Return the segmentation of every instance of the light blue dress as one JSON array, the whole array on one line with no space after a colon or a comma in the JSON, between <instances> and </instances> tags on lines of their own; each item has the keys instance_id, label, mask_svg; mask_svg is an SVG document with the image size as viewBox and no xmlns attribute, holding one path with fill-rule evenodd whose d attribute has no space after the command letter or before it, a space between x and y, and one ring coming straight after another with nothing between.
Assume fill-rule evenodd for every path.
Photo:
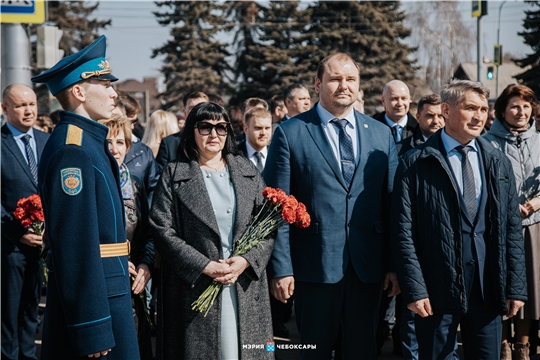
<instances>
[{"instance_id":1,"label":"light blue dress","mask_svg":"<svg viewBox=\"0 0 540 360\"><path fill-rule=\"evenodd\" d=\"M236 201L234 189L227 166L222 171L214 171L201 169L206 187L209 195L219 228L224 259L229 258L232 251L234 223L236 208ZM238 308L236 288L236 284L232 285L224 285L222 291L221 328L221 360L232 360L239 359L238 316Z\"/></svg>"}]
</instances>

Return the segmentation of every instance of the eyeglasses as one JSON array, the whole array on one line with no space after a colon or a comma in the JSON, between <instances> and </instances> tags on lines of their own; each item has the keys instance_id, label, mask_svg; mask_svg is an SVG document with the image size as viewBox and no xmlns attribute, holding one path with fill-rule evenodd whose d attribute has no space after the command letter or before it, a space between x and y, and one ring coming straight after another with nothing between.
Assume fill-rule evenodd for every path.
<instances>
[{"instance_id":1,"label":"eyeglasses","mask_svg":"<svg viewBox=\"0 0 540 360\"><path fill-rule=\"evenodd\" d=\"M200 121L195 124L195 126L198 130L199 134L204 136L209 135L211 134L213 129L215 129L218 136L226 136L228 132L228 128L229 124L228 122L223 122L215 124L210 123L205 121Z\"/></svg>"}]
</instances>

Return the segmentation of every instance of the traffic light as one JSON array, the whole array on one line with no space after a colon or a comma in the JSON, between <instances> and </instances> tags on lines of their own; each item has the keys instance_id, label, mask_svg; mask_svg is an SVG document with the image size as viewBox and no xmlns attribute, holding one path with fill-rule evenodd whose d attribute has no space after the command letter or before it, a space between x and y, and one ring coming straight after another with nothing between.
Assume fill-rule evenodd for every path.
<instances>
[{"instance_id":1,"label":"traffic light","mask_svg":"<svg viewBox=\"0 0 540 360\"><path fill-rule=\"evenodd\" d=\"M493 63L495 66L499 66L502 65L502 46L498 44L497 44L495 45L494 46L494 58Z\"/></svg>"},{"instance_id":2,"label":"traffic light","mask_svg":"<svg viewBox=\"0 0 540 360\"><path fill-rule=\"evenodd\" d=\"M488 66L487 69L487 79L492 80L494 76L493 74L494 70L494 66Z\"/></svg>"},{"instance_id":3,"label":"traffic light","mask_svg":"<svg viewBox=\"0 0 540 360\"><path fill-rule=\"evenodd\" d=\"M44 25L37 28L37 67L41 69L48 69L55 65L58 61L62 59L64 55L64 51L58 48L63 32L55 26L46 26Z\"/></svg>"}]
</instances>

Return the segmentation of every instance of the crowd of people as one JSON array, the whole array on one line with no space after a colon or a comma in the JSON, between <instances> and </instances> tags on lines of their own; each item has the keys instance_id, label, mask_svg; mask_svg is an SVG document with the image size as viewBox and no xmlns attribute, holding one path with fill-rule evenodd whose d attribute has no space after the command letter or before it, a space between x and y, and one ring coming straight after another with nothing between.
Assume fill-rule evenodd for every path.
<instances>
[{"instance_id":1,"label":"crowd of people","mask_svg":"<svg viewBox=\"0 0 540 360\"><path fill-rule=\"evenodd\" d=\"M267 100L253 97L245 100L241 107L227 107L220 95L194 91L183 96L183 116L156 109L143 128L137 119L142 108L134 98L113 88L116 79L105 57L105 36L31 80L45 84L64 110L39 117L35 92L25 84L10 84L3 92L2 109L7 122L2 126L2 359L37 359L35 341L42 281L47 280L41 359L274 359L274 339L289 338L288 322L294 309L303 359L375 359L391 332L394 353L406 359L458 359L458 327L465 359L527 360L536 350L540 312L540 107L534 92L524 85L509 84L495 100L480 82L451 79L439 94L429 94L413 102L407 84L396 79L386 83L381 95L382 112L368 116L364 112L360 65L345 53L335 53L321 60L313 83L319 102L313 103L307 87L294 83ZM240 256L233 256L237 242L250 227L264 203L264 187L280 188L305 205L312 221L306 229L286 225ZM18 221L20 200L39 193L43 209L44 233ZM223 288L206 314L193 309L193 304L211 284L220 283Z\"/></svg>"}]
</instances>

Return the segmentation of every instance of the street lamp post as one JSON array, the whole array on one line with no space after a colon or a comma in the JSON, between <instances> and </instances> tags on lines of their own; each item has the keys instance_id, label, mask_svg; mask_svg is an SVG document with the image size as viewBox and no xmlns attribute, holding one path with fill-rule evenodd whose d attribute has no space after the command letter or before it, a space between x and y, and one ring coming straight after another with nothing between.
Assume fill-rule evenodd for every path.
<instances>
[{"instance_id":1,"label":"street lamp post","mask_svg":"<svg viewBox=\"0 0 540 360\"><path fill-rule=\"evenodd\" d=\"M500 45L500 28L501 12L503 5L508 1L504 0L506 1L502 1L499 7L498 21L497 40L497 45L501 46ZM497 65L496 76L497 77L496 82L496 92L495 97L498 97L499 91L499 69L500 65L501 64ZM503 55L501 51L500 55L501 63Z\"/></svg>"}]
</instances>

